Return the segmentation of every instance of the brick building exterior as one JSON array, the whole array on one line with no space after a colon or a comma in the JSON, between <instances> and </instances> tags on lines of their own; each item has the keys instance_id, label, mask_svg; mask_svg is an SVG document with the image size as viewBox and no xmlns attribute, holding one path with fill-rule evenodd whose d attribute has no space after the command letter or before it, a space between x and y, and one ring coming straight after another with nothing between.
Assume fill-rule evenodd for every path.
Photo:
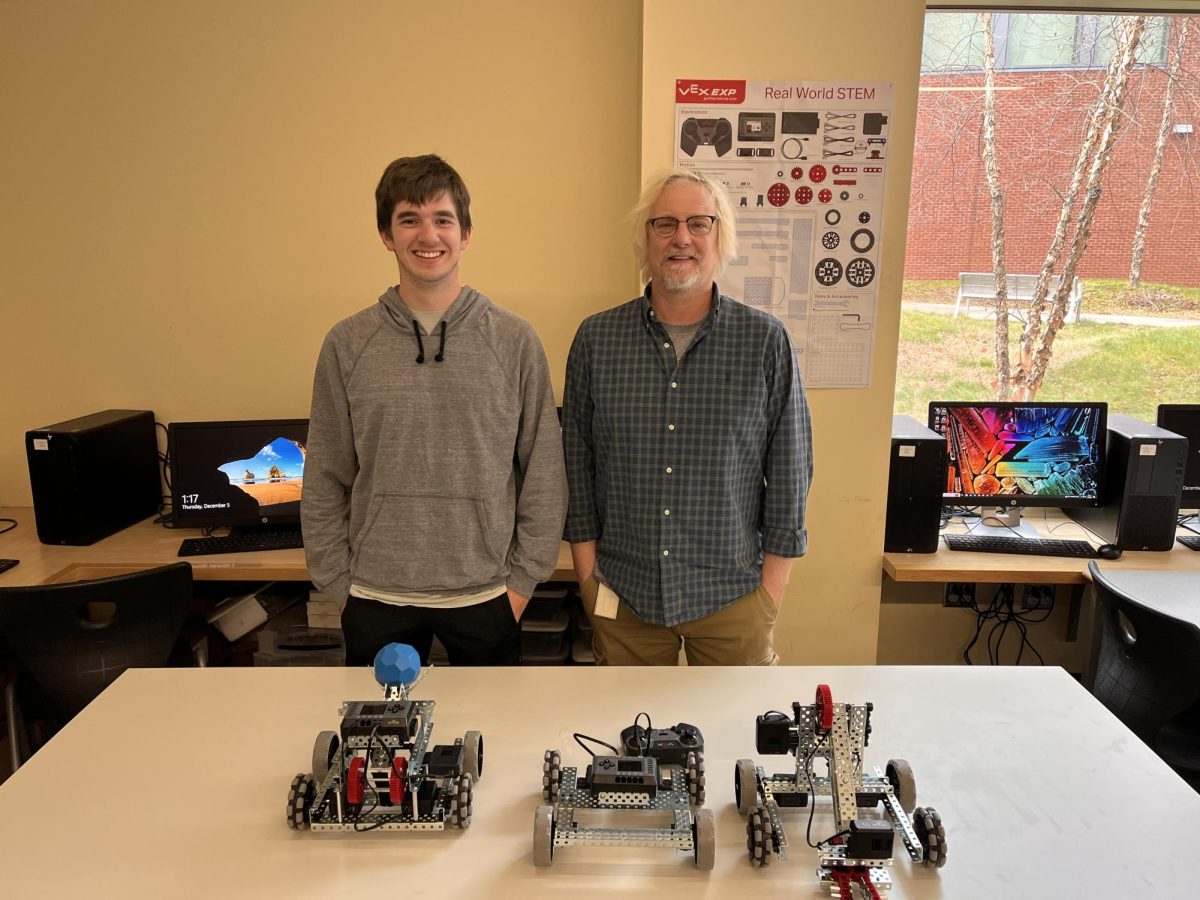
<instances>
[{"instance_id":1,"label":"brick building exterior","mask_svg":"<svg viewBox=\"0 0 1200 900\"><path fill-rule=\"evenodd\" d=\"M983 73L973 71L950 74L924 74L921 81L905 269L905 279L955 279L961 271L991 271L991 216L982 159ZM1105 75L1104 68L997 72L997 159L1005 195L1006 253L1009 273L1037 273L1041 269L1060 207L1060 193L1066 190L1091 109ZM1183 74L1175 92L1172 125L1192 125L1193 133L1170 133L1147 232L1142 281L1200 287L1200 79L1200 19L1193 19L1183 59ZM1163 66L1140 66L1132 73L1125 120L1106 173L1092 233L1078 273L1083 277L1128 278L1133 236L1154 152L1166 79Z\"/></svg>"}]
</instances>

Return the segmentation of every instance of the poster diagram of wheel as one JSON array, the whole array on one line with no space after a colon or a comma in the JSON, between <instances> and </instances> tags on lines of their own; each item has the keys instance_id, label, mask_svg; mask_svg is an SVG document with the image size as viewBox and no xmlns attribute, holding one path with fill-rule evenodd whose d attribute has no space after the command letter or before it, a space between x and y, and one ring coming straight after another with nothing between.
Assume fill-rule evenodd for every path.
<instances>
[{"instance_id":1,"label":"poster diagram of wheel","mask_svg":"<svg viewBox=\"0 0 1200 900\"><path fill-rule=\"evenodd\" d=\"M806 385L811 388L861 388L869 386L880 271L886 170L894 94L891 83L677 79L674 129L676 168L698 170L725 184L734 208L739 251L718 281L722 292L784 321L791 336Z\"/></svg>"}]
</instances>

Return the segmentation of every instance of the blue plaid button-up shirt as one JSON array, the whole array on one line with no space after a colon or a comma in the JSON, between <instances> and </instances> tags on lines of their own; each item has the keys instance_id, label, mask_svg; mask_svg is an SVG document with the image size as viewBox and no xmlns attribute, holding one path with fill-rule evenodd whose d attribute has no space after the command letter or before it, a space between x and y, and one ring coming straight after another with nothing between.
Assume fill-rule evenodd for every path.
<instances>
[{"instance_id":1,"label":"blue plaid button-up shirt","mask_svg":"<svg viewBox=\"0 0 1200 900\"><path fill-rule=\"evenodd\" d=\"M809 411L790 337L781 321L714 292L713 310L682 359L677 362L672 341L652 309L647 295L584 320L576 335L568 358L563 410L563 427L570 501L564 538L571 542L597 541L597 566L612 589L644 621L671 626L711 614L751 591L761 582L762 552L794 558L806 552L805 507L813 470Z\"/></svg>"}]
</instances>

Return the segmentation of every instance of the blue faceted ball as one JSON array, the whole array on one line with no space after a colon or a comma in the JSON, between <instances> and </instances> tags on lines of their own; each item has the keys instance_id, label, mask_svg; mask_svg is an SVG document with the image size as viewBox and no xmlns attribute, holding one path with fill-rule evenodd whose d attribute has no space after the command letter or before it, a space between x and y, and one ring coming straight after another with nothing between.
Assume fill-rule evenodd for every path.
<instances>
[{"instance_id":1,"label":"blue faceted ball","mask_svg":"<svg viewBox=\"0 0 1200 900\"><path fill-rule=\"evenodd\" d=\"M376 655L374 661L375 678L381 686L387 686L403 684L410 684L415 681L420 672L420 658L416 650L409 645L400 643L390 643L382 648Z\"/></svg>"}]
</instances>

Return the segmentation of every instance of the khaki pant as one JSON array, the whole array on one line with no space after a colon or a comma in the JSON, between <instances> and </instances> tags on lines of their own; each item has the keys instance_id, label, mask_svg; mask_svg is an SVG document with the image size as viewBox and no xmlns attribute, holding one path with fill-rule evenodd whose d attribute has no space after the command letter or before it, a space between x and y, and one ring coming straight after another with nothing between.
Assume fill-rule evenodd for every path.
<instances>
[{"instance_id":1,"label":"khaki pant","mask_svg":"<svg viewBox=\"0 0 1200 900\"><path fill-rule=\"evenodd\" d=\"M615 620L594 615L598 584L594 577L589 577L580 587L581 600L593 628L593 647L597 665L676 665L681 644L689 665L778 665L778 658L773 647L772 634L778 610L771 596L761 585L723 609L702 618L670 627L647 623L636 616L624 602L620 602Z\"/></svg>"}]
</instances>

